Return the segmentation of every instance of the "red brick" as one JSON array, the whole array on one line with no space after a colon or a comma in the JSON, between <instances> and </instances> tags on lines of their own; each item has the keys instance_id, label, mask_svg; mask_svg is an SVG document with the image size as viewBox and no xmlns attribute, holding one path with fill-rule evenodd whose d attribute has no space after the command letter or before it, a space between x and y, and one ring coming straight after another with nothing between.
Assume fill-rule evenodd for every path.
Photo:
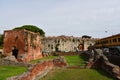
<instances>
[{"instance_id":1,"label":"red brick","mask_svg":"<svg viewBox=\"0 0 120 80\"><path fill-rule=\"evenodd\" d=\"M5 36L4 41L4 54L5 56L13 54L12 53L12 47L15 46L17 47L19 51L18 54L17 59L18 61L27 62L31 60L37 59L38 58L42 58L41 45L41 39L40 34L32 32L25 30L6 30L8 31L4 31L4 38Z\"/></svg>"}]
</instances>

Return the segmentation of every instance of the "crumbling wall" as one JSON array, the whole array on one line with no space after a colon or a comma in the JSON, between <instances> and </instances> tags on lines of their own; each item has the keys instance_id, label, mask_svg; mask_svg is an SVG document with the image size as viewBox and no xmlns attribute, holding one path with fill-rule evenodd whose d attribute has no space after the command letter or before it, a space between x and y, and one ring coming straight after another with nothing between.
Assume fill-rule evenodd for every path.
<instances>
[{"instance_id":1,"label":"crumbling wall","mask_svg":"<svg viewBox=\"0 0 120 80\"><path fill-rule=\"evenodd\" d=\"M21 62L27 62L31 60L37 59L38 58L42 58L42 54L41 50L42 52L41 47L41 43L40 34L25 30L6 30L8 31L4 31L4 55L7 56L12 55L13 53L12 51L14 46L15 47L18 49L17 60Z\"/></svg>"},{"instance_id":2,"label":"crumbling wall","mask_svg":"<svg viewBox=\"0 0 120 80\"><path fill-rule=\"evenodd\" d=\"M105 71L110 74L118 80L120 80L120 67L109 62L108 58L104 55L102 50L98 49L96 49L91 53L89 52L88 54L90 55L89 60L86 66L86 68L100 68L104 70Z\"/></svg>"},{"instance_id":3,"label":"crumbling wall","mask_svg":"<svg viewBox=\"0 0 120 80\"><path fill-rule=\"evenodd\" d=\"M67 66L67 64L64 59L63 57L59 57L59 58L52 60L42 61L34 65L31 65L28 70L28 71L18 76L14 76L7 79L8 80L38 80L44 76L52 69L56 66L59 67L63 67ZM24 62L23 65L25 65ZM28 65L29 67L29 64Z\"/></svg>"},{"instance_id":4,"label":"crumbling wall","mask_svg":"<svg viewBox=\"0 0 120 80\"><path fill-rule=\"evenodd\" d=\"M33 60L38 58L42 58L42 54L41 43L40 35L38 34L33 33L29 32L26 32L26 39L27 37L26 41L27 40L26 44L28 45L25 45L26 49L27 57L28 61Z\"/></svg>"},{"instance_id":5,"label":"crumbling wall","mask_svg":"<svg viewBox=\"0 0 120 80\"><path fill-rule=\"evenodd\" d=\"M45 75L54 67L53 62L54 61L51 60L47 61L43 61L37 64L30 67L29 70L21 75L12 77L7 79L8 80L37 80Z\"/></svg>"},{"instance_id":6,"label":"crumbling wall","mask_svg":"<svg viewBox=\"0 0 120 80\"><path fill-rule=\"evenodd\" d=\"M66 52L70 51L73 52L78 51L87 50L88 47L91 43L93 45L94 44L96 39L92 38L91 39L85 38L84 39L80 37L69 36L65 36L64 35L55 37L54 36L52 37L44 37L42 40L42 46L43 52L47 53L45 52L49 53L50 52L58 52L56 51Z\"/></svg>"},{"instance_id":7,"label":"crumbling wall","mask_svg":"<svg viewBox=\"0 0 120 80\"><path fill-rule=\"evenodd\" d=\"M19 49L19 53L23 54L24 52L24 45L25 47L24 40L25 36L24 35L24 31L22 30L18 30L12 31L14 30L7 30L9 31L4 31L4 55L7 56L12 54L12 50L13 46L15 46Z\"/></svg>"},{"instance_id":8,"label":"crumbling wall","mask_svg":"<svg viewBox=\"0 0 120 80\"><path fill-rule=\"evenodd\" d=\"M61 67L66 67L67 65L67 63L64 57L63 56L59 56L59 57L53 60L54 66Z\"/></svg>"}]
</instances>

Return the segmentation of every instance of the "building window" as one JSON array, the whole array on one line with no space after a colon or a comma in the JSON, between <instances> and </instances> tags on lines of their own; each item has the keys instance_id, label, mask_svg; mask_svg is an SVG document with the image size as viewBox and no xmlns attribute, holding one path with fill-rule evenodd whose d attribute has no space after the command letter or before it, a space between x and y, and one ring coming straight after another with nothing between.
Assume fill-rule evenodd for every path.
<instances>
[{"instance_id":1,"label":"building window","mask_svg":"<svg viewBox=\"0 0 120 80\"><path fill-rule=\"evenodd\" d=\"M75 42L75 39L73 39L73 42Z\"/></svg>"},{"instance_id":2,"label":"building window","mask_svg":"<svg viewBox=\"0 0 120 80\"><path fill-rule=\"evenodd\" d=\"M110 42L111 44L111 39Z\"/></svg>"},{"instance_id":3,"label":"building window","mask_svg":"<svg viewBox=\"0 0 120 80\"><path fill-rule=\"evenodd\" d=\"M50 44L48 44L48 47L50 47Z\"/></svg>"},{"instance_id":4,"label":"building window","mask_svg":"<svg viewBox=\"0 0 120 80\"><path fill-rule=\"evenodd\" d=\"M117 42L117 38L116 40L114 37L113 42Z\"/></svg>"},{"instance_id":5,"label":"building window","mask_svg":"<svg viewBox=\"0 0 120 80\"><path fill-rule=\"evenodd\" d=\"M118 42L120 42L120 38L118 38Z\"/></svg>"},{"instance_id":6,"label":"building window","mask_svg":"<svg viewBox=\"0 0 120 80\"><path fill-rule=\"evenodd\" d=\"M51 45L51 49L53 49L53 45Z\"/></svg>"}]
</instances>

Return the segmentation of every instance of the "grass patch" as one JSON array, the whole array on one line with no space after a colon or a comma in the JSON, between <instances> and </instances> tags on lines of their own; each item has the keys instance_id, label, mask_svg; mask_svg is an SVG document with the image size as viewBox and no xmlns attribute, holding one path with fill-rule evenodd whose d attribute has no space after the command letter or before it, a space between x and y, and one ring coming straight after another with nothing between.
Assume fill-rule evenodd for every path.
<instances>
[{"instance_id":1,"label":"grass patch","mask_svg":"<svg viewBox=\"0 0 120 80\"><path fill-rule=\"evenodd\" d=\"M81 66L85 65L86 61L85 58L84 60L82 56L74 55L72 56L65 56L65 58L67 62L70 66Z\"/></svg>"},{"instance_id":2,"label":"grass patch","mask_svg":"<svg viewBox=\"0 0 120 80\"><path fill-rule=\"evenodd\" d=\"M15 76L21 74L26 71L27 71L27 67L23 67L15 66L0 66L0 80L6 80L6 78L13 76Z\"/></svg>"},{"instance_id":3,"label":"grass patch","mask_svg":"<svg viewBox=\"0 0 120 80\"><path fill-rule=\"evenodd\" d=\"M57 56L47 56L49 57L45 57L38 59L30 61L30 63L36 63L42 60L47 60L57 58Z\"/></svg>"},{"instance_id":4,"label":"grass patch","mask_svg":"<svg viewBox=\"0 0 120 80\"><path fill-rule=\"evenodd\" d=\"M47 73L49 74L45 76L41 79L39 80L116 80L107 75L103 72L100 70L98 71L93 69L68 69L62 68L64 69L55 69L49 73ZM100 71L101 73L98 72Z\"/></svg>"},{"instance_id":5,"label":"grass patch","mask_svg":"<svg viewBox=\"0 0 120 80\"><path fill-rule=\"evenodd\" d=\"M45 76L41 79L39 80L116 80L114 79L109 75L105 72L99 69L95 70L97 69L74 69L60 68L56 68L51 71ZM76 55L72 56L64 56L67 62L70 66L81 66L85 65L85 64L87 60L87 59L84 58L84 57Z\"/></svg>"}]
</instances>

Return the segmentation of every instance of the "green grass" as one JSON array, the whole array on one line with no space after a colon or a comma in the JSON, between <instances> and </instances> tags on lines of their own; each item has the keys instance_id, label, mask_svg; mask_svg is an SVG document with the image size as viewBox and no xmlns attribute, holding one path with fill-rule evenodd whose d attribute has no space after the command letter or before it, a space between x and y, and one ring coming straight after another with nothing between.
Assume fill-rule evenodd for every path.
<instances>
[{"instance_id":1,"label":"green grass","mask_svg":"<svg viewBox=\"0 0 120 80\"><path fill-rule=\"evenodd\" d=\"M81 66L85 65L86 61L86 59L85 59L81 56L75 55L73 56L65 56L65 58L67 62L70 66Z\"/></svg>"},{"instance_id":2,"label":"green grass","mask_svg":"<svg viewBox=\"0 0 120 80\"><path fill-rule=\"evenodd\" d=\"M111 77L105 72L99 69L98 70L92 69L74 69L60 68L56 68L54 69L41 79L39 80L116 80ZM81 56L73 55L75 56L65 56L65 58L67 62L70 66L80 66L83 65L81 66L85 65L85 64L87 60Z\"/></svg>"},{"instance_id":3,"label":"green grass","mask_svg":"<svg viewBox=\"0 0 120 80\"><path fill-rule=\"evenodd\" d=\"M42 60L47 60L57 58L57 56L50 56L46 57L34 60L30 61L30 63L36 63Z\"/></svg>"},{"instance_id":4,"label":"green grass","mask_svg":"<svg viewBox=\"0 0 120 80\"><path fill-rule=\"evenodd\" d=\"M116 80L112 78L102 71L101 70L87 69L55 69L53 70L41 79L39 80Z\"/></svg>"},{"instance_id":5,"label":"green grass","mask_svg":"<svg viewBox=\"0 0 120 80\"><path fill-rule=\"evenodd\" d=\"M27 71L27 67L23 67L15 66L0 66L0 80L6 80L6 78L13 76L15 76L21 74L26 71Z\"/></svg>"}]
</instances>

